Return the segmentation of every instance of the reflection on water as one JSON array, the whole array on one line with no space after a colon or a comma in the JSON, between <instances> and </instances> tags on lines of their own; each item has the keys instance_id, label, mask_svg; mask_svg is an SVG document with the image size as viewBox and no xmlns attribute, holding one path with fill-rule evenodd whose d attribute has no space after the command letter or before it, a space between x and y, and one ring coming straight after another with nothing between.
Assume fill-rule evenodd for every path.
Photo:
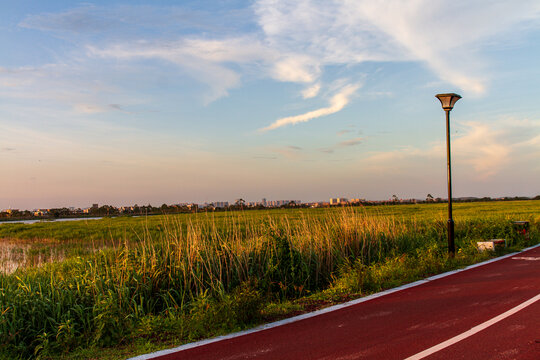
<instances>
[{"instance_id":1,"label":"reflection on water","mask_svg":"<svg viewBox=\"0 0 540 360\"><path fill-rule=\"evenodd\" d=\"M33 244L9 242L4 241L0 243L0 271L7 274L12 273L20 267L40 266L41 265L48 262L59 261L65 258L65 250L59 249L52 246L41 246L38 248L31 246Z\"/></svg>"},{"instance_id":2,"label":"reflection on water","mask_svg":"<svg viewBox=\"0 0 540 360\"><path fill-rule=\"evenodd\" d=\"M98 220L104 218L102 217L86 217L84 218L71 218L49 219L45 220L41 219L31 220L22 220L4 221L0 221L0 225L5 224L13 224L15 223L30 224L42 222L62 222L73 221L94 220Z\"/></svg>"},{"instance_id":3,"label":"reflection on water","mask_svg":"<svg viewBox=\"0 0 540 360\"><path fill-rule=\"evenodd\" d=\"M57 262L73 256L80 256L92 253L105 247L104 243L100 246L90 245L85 245L69 243L58 244L52 243L40 243L36 242L30 243L24 243L4 240L0 242L0 273L11 274L20 268L37 267L47 263Z\"/></svg>"},{"instance_id":4,"label":"reflection on water","mask_svg":"<svg viewBox=\"0 0 540 360\"><path fill-rule=\"evenodd\" d=\"M28 248L28 245L17 245L10 243L2 243L0 246L0 272L7 273L11 273L15 271L19 266L21 264L25 263L26 257L26 253L25 248Z\"/></svg>"},{"instance_id":5,"label":"reflection on water","mask_svg":"<svg viewBox=\"0 0 540 360\"><path fill-rule=\"evenodd\" d=\"M68 251L70 244L66 243L63 247L56 244L17 242L0 239L0 273L11 274L19 268L36 266L40 266L46 263L64 260L69 254L73 252L73 248ZM0 225L5 224L27 224L57 222L97 220L101 219L104 217L87 217L83 218L66 218L47 220L26 220L0 221ZM80 246L74 250L86 253L93 251L93 249L85 248L81 250Z\"/></svg>"}]
</instances>

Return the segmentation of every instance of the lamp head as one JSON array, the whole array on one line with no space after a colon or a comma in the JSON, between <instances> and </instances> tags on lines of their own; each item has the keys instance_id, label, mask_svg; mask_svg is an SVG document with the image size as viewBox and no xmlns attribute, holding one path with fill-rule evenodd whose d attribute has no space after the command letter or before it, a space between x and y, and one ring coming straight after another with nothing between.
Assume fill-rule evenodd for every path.
<instances>
[{"instance_id":1,"label":"lamp head","mask_svg":"<svg viewBox=\"0 0 540 360\"><path fill-rule=\"evenodd\" d=\"M435 96L440 100L442 107L445 111L451 111L454 106L454 105L461 97L460 95L453 93L448 93L444 94L439 94Z\"/></svg>"}]
</instances>

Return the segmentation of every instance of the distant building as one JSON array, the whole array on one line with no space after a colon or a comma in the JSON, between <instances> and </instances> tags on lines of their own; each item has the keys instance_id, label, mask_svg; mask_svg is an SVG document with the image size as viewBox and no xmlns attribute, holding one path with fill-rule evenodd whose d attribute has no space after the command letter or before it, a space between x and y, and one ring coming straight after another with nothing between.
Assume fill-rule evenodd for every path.
<instances>
[{"instance_id":1,"label":"distant building","mask_svg":"<svg viewBox=\"0 0 540 360\"><path fill-rule=\"evenodd\" d=\"M266 201L266 206L271 207L279 207L291 204L291 203L295 203L293 204L297 205L301 204L301 200L273 200L269 201Z\"/></svg>"},{"instance_id":2,"label":"distant building","mask_svg":"<svg viewBox=\"0 0 540 360\"><path fill-rule=\"evenodd\" d=\"M225 208L229 206L229 203L225 201L222 201L218 202L214 202L213 204L215 208Z\"/></svg>"},{"instance_id":3,"label":"distant building","mask_svg":"<svg viewBox=\"0 0 540 360\"><path fill-rule=\"evenodd\" d=\"M346 198L341 197L339 198L330 198L330 205L335 205L346 204L348 203L348 199Z\"/></svg>"},{"instance_id":4,"label":"distant building","mask_svg":"<svg viewBox=\"0 0 540 360\"><path fill-rule=\"evenodd\" d=\"M189 210L197 210L199 207L199 205L195 203L190 203L186 205Z\"/></svg>"}]
</instances>

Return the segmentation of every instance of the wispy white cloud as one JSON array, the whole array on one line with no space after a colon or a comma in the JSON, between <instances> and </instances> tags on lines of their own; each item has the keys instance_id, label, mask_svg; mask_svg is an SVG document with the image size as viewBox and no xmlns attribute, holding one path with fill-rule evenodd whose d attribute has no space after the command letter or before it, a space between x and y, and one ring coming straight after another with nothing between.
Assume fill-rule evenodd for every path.
<instances>
[{"instance_id":1,"label":"wispy white cloud","mask_svg":"<svg viewBox=\"0 0 540 360\"><path fill-rule=\"evenodd\" d=\"M255 159L259 159L270 160L276 160L277 158L277 156L271 155L257 155L252 157Z\"/></svg>"},{"instance_id":2,"label":"wispy white cloud","mask_svg":"<svg viewBox=\"0 0 540 360\"><path fill-rule=\"evenodd\" d=\"M457 152L456 156L471 166L480 178L488 178L496 174L503 169L510 159L510 155L512 152L512 144L504 141L505 129L496 129L486 124L472 122L465 124L467 133L463 136L456 138L453 143L453 147Z\"/></svg>"},{"instance_id":3,"label":"wispy white cloud","mask_svg":"<svg viewBox=\"0 0 540 360\"><path fill-rule=\"evenodd\" d=\"M332 146L318 149L318 151L329 154L333 154L337 149L353 147L361 144L364 142L364 138L358 137L342 141ZM340 131L337 136L339 136L352 131Z\"/></svg>"},{"instance_id":4,"label":"wispy white cloud","mask_svg":"<svg viewBox=\"0 0 540 360\"><path fill-rule=\"evenodd\" d=\"M342 136L346 134L354 132L354 130L346 129L345 130L341 130L336 133L338 137L339 136Z\"/></svg>"},{"instance_id":5,"label":"wispy white cloud","mask_svg":"<svg viewBox=\"0 0 540 360\"><path fill-rule=\"evenodd\" d=\"M86 114L92 114L99 113L107 111L107 108L103 106L92 104L91 104L78 103L74 105L74 109L77 113Z\"/></svg>"},{"instance_id":6,"label":"wispy white cloud","mask_svg":"<svg viewBox=\"0 0 540 360\"><path fill-rule=\"evenodd\" d=\"M487 4L482 0L456 1L451 4L426 0L407 2L396 0L319 1L315 0L256 0L251 7L239 10L218 6L214 15L185 5L181 7L135 6L102 6L86 5L61 12L30 15L20 22L19 27L48 31L63 37L75 36L85 51L76 48L72 59L62 57L62 63L53 66L70 68L56 73L50 67L42 77L30 69L19 68L16 75L13 69L1 69L0 93L8 93L12 96L30 96L28 91L10 91L14 88L29 89L28 82L47 84L53 91L45 96L65 97L72 104L102 104L85 110L79 105L78 110L91 112L107 105L83 95L78 99L70 99L77 93L69 83L84 66L98 66L109 59L121 60L123 64L136 60L159 60L149 66L160 67L159 61L165 61L175 65L181 74L207 85L204 101L208 103L228 95L231 89L240 87L245 77L264 77L286 82L294 82L307 86L300 92L304 99L314 98L322 92L333 92L331 79L323 90L321 79L328 67L353 65L371 61L399 62L414 61L423 63L442 80L472 94L482 94L489 84L490 74L480 49L488 40L492 45L503 35L540 26L540 3L535 0L524 0L514 4L504 0L494 0ZM264 130L301 122L336 112L348 103L348 97L333 97L329 106L304 114L279 119ZM115 87L114 83L103 81L100 86ZM357 81L348 78L341 80L349 83ZM240 27L250 23L249 31Z\"/></svg>"},{"instance_id":7,"label":"wispy white cloud","mask_svg":"<svg viewBox=\"0 0 540 360\"><path fill-rule=\"evenodd\" d=\"M270 149L271 152L276 153L288 159L295 160L299 159L302 157L303 149L300 147L291 145L291 146L282 147L278 148L274 148Z\"/></svg>"},{"instance_id":8,"label":"wispy white cloud","mask_svg":"<svg viewBox=\"0 0 540 360\"><path fill-rule=\"evenodd\" d=\"M312 98L317 96L321 88L320 82L315 84L303 90L302 93L303 98L306 99Z\"/></svg>"},{"instance_id":9,"label":"wispy white cloud","mask_svg":"<svg viewBox=\"0 0 540 360\"><path fill-rule=\"evenodd\" d=\"M241 82L241 73L228 67L226 63L245 64L264 60L271 61L277 58L276 54L262 45L255 39L247 37L233 38L221 40L190 38L174 41L141 41L125 43L120 43L102 48L94 46L87 46L88 56L106 58L113 58L126 60L147 59L158 59L170 62L183 68L193 77L207 84L212 92L206 96L207 103L227 95L229 89L239 86Z\"/></svg>"},{"instance_id":10,"label":"wispy white cloud","mask_svg":"<svg viewBox=\"0 0 540 360\"><path fill-rule=\"evenodd\" d=\"M110 111L117 111L130 114L131 112L125 110L123 106L119 104L109 104L105 106L98 104L80 103L76 103L73 107L76 113L83 114L91 114L102 113Z\"/></svg>"},{"instance_id":11,"label":"wispy white cloud","mask_svg":"<svg viewBox=\"0 0 540 360\"><path fill-rule=\"evenodd\" d=\"M456 1L449 3L420 0L404 2L399 0L311 1L282 0L259 0L254 6L260 24L270 44L284 51L299 50L317 60L320 67L331 64L353 64L368 61L422 61L443 80L471 93L480 94L485 91L488 77L484 62L478 54L478 43L485 40L496 41L497 36L511 30L539 25L540 5L536 0L527 0L512 3L502 0L495 0L487 4L483 1ZM501 20L495 22L494 17Z\"/></svg>"},{"instance_id":12,"label":"wispy white cloud","mask_svg":"<svg viewBox=\"0 0 540 360\"><path fill-rule=\"evenodd\" d=\"M272 130L288 125L293 125L298 123L307 122L313 119L332 114L342 110L349 102L352 95L357 91L360 86L356 84L352 85L348 85L343 88L330 99L330 106L322 108L302 114L283 118L277 120L269 126L260 129L261 132Z\"/></svg>"},{"instance_id":13,"label":"wispy white cloud","mask_svg":"<svg viewBox=\"0 0 540 360\"><path fill-rule=\"evenodd\" d=\"M492 177L508 168L515 161L524 161L534 163L540 153L540 122L527 120L505 120L488 124L477 122L469 122L462 124L465 131L464 135L457 138L452 142L459 160L473 168L479 179L486 179Z\"/></svg>"},{"instance_id":14,"label":"wispy white cloud","mask_svg":"<svg viewBox=\"0 0 540 360\"><path fill-rule=\"evenodd\" d=\"M540 122L527 120L519 121L514 120L510 121L493 121L488 124L477 122L469 122L458 124L461 134L452 139L452 153L454 165L465 169L466 173L476 180L485 181L509 169L513 162L523 162L533 164L540 154ZM425 148L409 146L389 151L373 152L363 160L363 166L367 169L394 173L401 169L410 173L410 164L425 164L433 162L440 163L446 155L444 142L436 142Z\"/></svg>"},{"instance_id":15,"label":"wispy white cloud","mask_svg":"<svg viewBox=\"0 0 540 360\"><path fill-rule=\"evenodd\" d=\"M123 42L103 47L99 47L91 45L87 46L87 54L92 57L113 58L126 60L143 59L159 59L173 63L184 69L196 79L205 83L212 89L212 93L207 97L209 101L228 95L228 90L240 85L243 72L238 66L250 67L255 65L263 75L284 82L312 83L317 79L321 71L316 60L304 54L282 53L270 47L254 36L243 36L234 38L208 39L194 37L171 41L147 41ZM321 87L316 83L303 93L305 98L316 96Z\"/></svg>"},{"instance_id":16,"label":"wispy white cloud","mask_svg":"<svg viewBox=\"0 0 540 360\"><path fill-rule=\"evenodd\" d=\"M242 74L238 69L232 69L239 64L255 65L262 59L271 63L277 59L276 54L271 54L267 47L256 46L260 41L248 34L249 39L237 36L241 28L251 21L249 9L241 9L218 5L212 7L211 13L189 5L164 7L144 5L115 5L99 6L89 4L64 11L29 15L19 23L19 27L48 32L59 38L67 39L72 47L70 53L58 54L62 65L73 68L81 65L94 68L107 63L108 59L122 60L125 65L131 58L165 60L178 66L178 73L191 76L198 81L208 85L208 89L202 96L206 103L227 95L229 89L240 86ZM18 79L0 79L0 86L5 88L19 85ZM116 65L117 77L128 77L130 72L122 73L125 67ZM65 86L52 86L57 92ZM210 36L192 35L204 32ZM50 83L50 79L43 78L42 81Z\"/></svg>"},{"instance_id":17,"label":"wispy white cloud","mask_svg":"<svg viewBox=\"0 0 540 360\"><path fill-rule=\"evenodd\" d=\"M281 0L258 0L249 8L241 11L222 8L215 9L221 16L215 16L187 7L119 6L106 7L87 5L61 12L30 15L18 25L22 27L67 34L107 33L114 29L120 36L86 40L87 56L120 59L159 59L174 63L196 79L208 85L210 92L205 97L207 103L227 95L229 90L240 86L246 73L253 73L251 67L256 65L257 73L281 81L313 84L301 92L305 99L317 96L322 87L318 82L326 66L358 64L367 61L422 61L442 79L470 93L480 94L485 91L489 78L484 62L476 50L479 42L488 39L493 39L511 29L528 26L539 26L540 4L533 0L523 0L516 4L501 0L496 0L487 5L482 1L454 2L450 4L423 0L411 2L372 0L349 1ZM198 19L212 19L218 22L229 16L245 24L253 13L260 30L239 36L233 32L208 31L205 35L183 35L182 28L197 27ZM3 87L17 86L16 80L2 79ZM142 29L155 29L155 33L152 37ZM176 40L169 37L172 29L177 31ZM492 18L501 18L493 23Z\"/></svg>"},{"instance_id":18,"label":"wispy white cloud","mask_svg":"<svg viewBox=\"0 0 540 360\"><path fill-rule=\"evenodd\" d=\"M321 149L317 149L321 152L325 153L330 154L334 153L334 148L319 148Z\"/></svg>"},{"instance_id":19,"label":"wispy white cloud","mask_svg":"<svg viewBox=\"0 0 540 360\"><path fill-rule=\"evenodd\" d=\"M359 137L357 138L351 139L343 141L338 144L338 146L342 147L346 147L355 146L361 144L364 140L364 139Z\"/></svg>"},{"instance_id":20,"label":"wispy white cloud","mask_svg":"<svg viewBox=\"0 0 540 360\"><path fill-rule=\"evenodd\" d=\"M233 31L238 27L245 26L250 12L248 9L232 9L221 5L212 6L212 11L203 11L200 7L194 8L185 3L181 6L169 6L165 7L149 5L120 5L110 4L103 6L88 4L82 4L81 6L63 11L28 15L19 23L19 27L52 32L61 37L74 34L84 36L114 32L115 36L122 37L137 35L143 33L145 29L161 32L180 32L187 29L194 29L198 31L212 31L221 33Z\"/></svg>"},{"instance_id":21,"label":"wispy white cloud","mask_svg":"<svg viewBox=\"0 0 540 360\"><path fill-rule=\"evenodd\" d=\"M40 30L45 31L56 31L63 32L67 31L75 33L94 32L100 32L109 30L118 27L122 22L122 20L113 18L115 16L102 10L104 9L91 5L56 13L46 13L27 16L24 20L19 23L20 27Z\"/></svg>"},{"instance_id":22,"label":"wispy white cloud","mask_svg":"<svg viewBox=\"0 0 540 360\"><path fill-rule=\"evenodd\" d=\"M285 81L307 83L313 82L317 77L320 71L317 62L309 56L303 55L291 54L291 55L277 61L273 67L272 74L274 78L281 81Z\"/></svg>"},{"instance_id":23,"label":"wispy white cloud","mask_svg":"<svg viewBox=\"0 0 540 360\"><path fill-rule=\"evenodd\" d=\"M0 96L15 99L49 100L74 106L78 103L92 103L100 96L114 92L119 89L114 85L100 79L101 72L88 63L74 61L69 63L47 64L36 66L24 66L0 69L1 80L0 85Z\"/></svg>"}]
</instances>

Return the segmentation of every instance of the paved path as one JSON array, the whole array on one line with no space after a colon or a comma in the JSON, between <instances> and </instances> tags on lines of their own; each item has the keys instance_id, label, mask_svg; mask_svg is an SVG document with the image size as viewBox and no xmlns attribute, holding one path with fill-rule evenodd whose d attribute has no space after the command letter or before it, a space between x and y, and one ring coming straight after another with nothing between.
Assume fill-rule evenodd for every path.
<instances>
[{"instance_id":1,"label":"paved path","mask_svg":"<svg viewBox=\"0 0 540 360\"><path fill-rule=\"evenodd\" d=\"M415 286L392 292L349 306L275 327L213 342L202 346L187 345L172 353L161 352L151 355L140 356L136 359L176 360L223 359L231 360L252 359L317 359L321 360L380 359L511 359L540 359L540 246L512 256L480 266L441 277L434 277Z\"/></svg>"}]
</instances>

